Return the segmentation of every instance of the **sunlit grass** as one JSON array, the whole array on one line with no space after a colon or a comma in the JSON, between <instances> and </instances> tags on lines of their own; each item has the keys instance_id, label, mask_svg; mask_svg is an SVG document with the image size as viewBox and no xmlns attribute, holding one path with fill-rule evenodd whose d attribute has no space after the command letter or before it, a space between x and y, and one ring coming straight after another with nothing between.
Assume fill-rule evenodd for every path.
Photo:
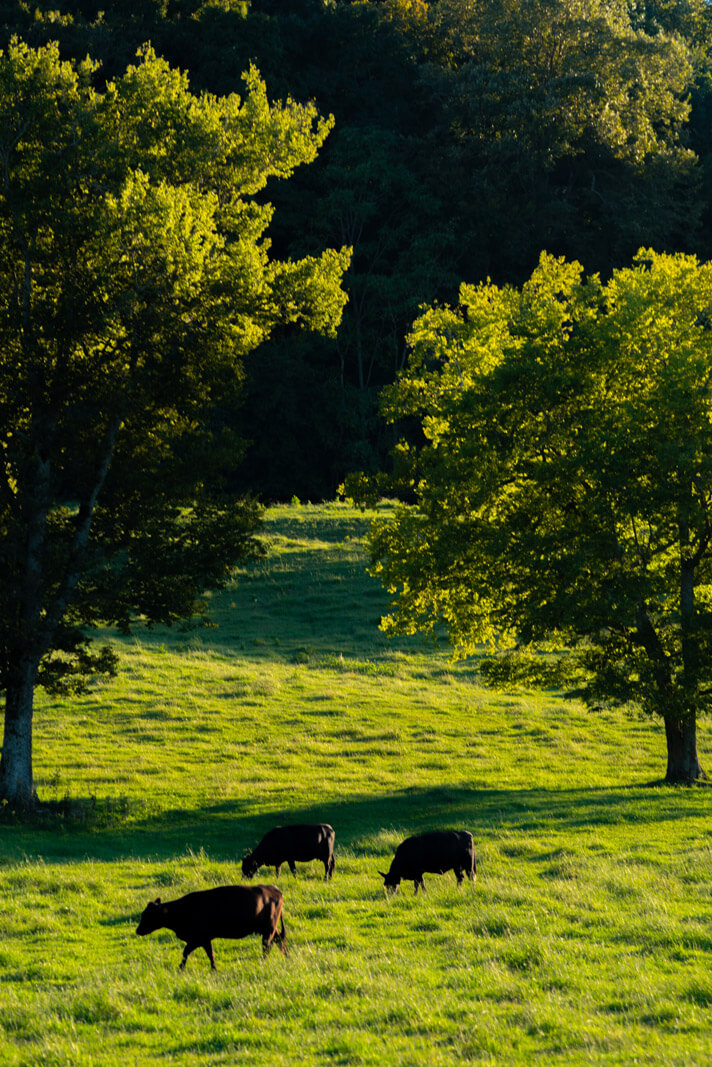
<instances>
[{"instance_id":1,"label":"sunlit grass","mask_svg":"<svg viewBox=\"0 0 712 1067\"><path fill-rule=\"evenodd\" d=\"M385 596L364 571L364 517L344 506L279 508L268 513L269 556L209 600L217 628L192 632L151 631L121 642L121 675L74 702L40 697L36 725L36 776L43 798L67 801L67 818L34 827L3 825L0 836L0 1065L199 1064L414 1064L490 1063L705 1064L711 1055L712 797L706 789L654 789L664 767L664 739L657 725L609 713L598 717L551 694L498 694L479 687L474 663L452 664L446 654L413 641L390 642L376 629ZM331 821L338 837L334 880L325 885L318 864L300 864L298 878L281 874L290 956L261 959L259 940L216 942L217 974L197 952L179 975L181 945L170 932L137 939L134 926L147 900L242 880L238 861L268 827L286 819ZM402 836L439 825L469 828L476 837L478 886L456 888L453 875L426 876L427 895L414 897L409 883L387 901L380 877ZM699 741L703 763L712 763L705 724Z\"/></svg>"}]
</instances>

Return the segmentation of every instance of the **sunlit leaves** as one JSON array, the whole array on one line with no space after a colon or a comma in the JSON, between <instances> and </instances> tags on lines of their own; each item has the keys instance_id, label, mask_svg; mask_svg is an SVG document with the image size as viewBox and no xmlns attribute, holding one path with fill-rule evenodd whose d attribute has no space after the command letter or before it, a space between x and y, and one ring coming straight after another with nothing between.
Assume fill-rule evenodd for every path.
<instances>
[{"instance_id":1,"label":"sunlit leaves","mask_svg":"<svg viewBox=\"0 0 712 1067\"><path fill-rule=\"evenodd\" d=\"M485 285L461 289L459 308L428 308L412 327L412 365L385 397L389 417L418 416L426 442L411 458L417 506L398 508L394 521L378 525L371 539L375 569L396 599L387 630L445 630L460 654L515 644L520 653L552 643L561 653L554 670L593 701L633 702L649 711L707 708L712 630L706 605L712 572L710 553L712 481L712 267L688 256L641 250L631 268L615 271L608 282L583 277L580 266L545 255L522 290ZM511 677L503 662L489 674ZM523 660L524 674L531 674L531 660Z\"/></svg>"},{"instance_id":2,"label":"sunlit leaves","mask_svg":"<svg viewBox=\"0 0 712 1067\"><path fill-rule=\"evenodd\" d=\"M0 688L20 655L48 658L40 680L53 686L81 684L81 677L111 662L88 651L77 627L102 620L128 625L133 612L170 622L195 610L198 590L224 581L236 560L254 552L258 508L216 497L225 475L240 459L243 443L213 419L218 405L235 405L243 382L242 358L267 338L278 322L334 334L346 299L340 283L350 255L332 250L297 262L272 260L266 231L273 214L270 205L253 199L270 178L287 178L297 166L313 160L333 124L311 104L269 103L266 86L253 66L244 75L244 95L193 94L187 77L145 46L129 69L99 92L89 84L94 65L61 62L56 44L35 50L14 39L0 58L0 285L6 297L0 312L0 553L4 578L0 594Z\"/></svg>"},{"instance_id":3,"label":"sunlit leaves","mask_svg":"<svg viewBox=\"0 0 712 1067\"><path fill-rule=\"evenodd\" d=\"M659 151L687 114L688 104L684 95L691 78L690 58L685 47L677 37L653 36L631 27L628 6L623 0L547 0L524 4L519 1L465 4L460 0L447 0L431 7L435 36L445 61L481 82L490 107L497 102L499 138L524 141L532 152L549 154L551 162L561 156L583 152L585 138L593 136L616 156L640 163L648 153ZM477 100L469 101L473 120L477 112ZM472 134L482 136L475 125Z\"/></svg>"},{"instance_id":4,"label":"sunlit leaves","mask_svg":"<svg viewBox=\"0 0 712 1067\"><path fill-rule=\"evenodd\" d=\"M313 104L300 105L290 99L281 104L270 103L265 85L254 65L244 74L245 98L235 93L220 98L208 93L196 96L190 91L187 74L173 69L148 46L139 51L140 64L131 66L121 78L109 84L103 103L108 125L125 151L150 172L221 189L221 198L255 195L272 176L287 178L299 164L312 162L333 125L333 118L322 118Z\"/></svg>"}]
</instances>

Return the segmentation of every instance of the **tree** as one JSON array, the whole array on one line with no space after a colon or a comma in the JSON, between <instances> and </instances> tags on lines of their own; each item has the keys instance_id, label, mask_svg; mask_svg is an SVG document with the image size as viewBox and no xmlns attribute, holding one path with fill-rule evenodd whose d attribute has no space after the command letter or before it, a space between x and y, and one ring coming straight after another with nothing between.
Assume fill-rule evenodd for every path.
<instances>
[{"instance_id":1,"label":"tree","mask_svg":"<svg viewBox=\"0 0 712 1067\"><path fill-rule=\"evenodd\" d=\"M377 525L371 543L375 571L396 597L386 630L434 632L444 625L459 655L483 651L482 673L492 681L523 679L557 684L597 708L609 703L639 709L664 720L667 744L667 782L689 782L704 776L696 751L696 722L712 701L712 265L681 254L665 255L641 249L630 268L615 271L606 285L596 275L585 279L580 265L545 255L523 288L462 285L459 307L431 307L413 324L411 365L384 397L389 418L416 417L423 434L422 445L404 449L417 504L397 507L393 520Z\"/></svg>"},{"instance_id":2,"label":"tree","mask_svg":"<svg viewBox=\"0 0 712 1067\"><path fill-rule=\"evenodd\" d=\"M274 241L297 257L324 246L347 244L354 252L344 283L350 298L336 339L309 347L289 336L279 346L271 344L270 363L279 367L282 391L293 381L291 404L287 397L288 431L283 441L256 429L274 398L267 361L249 375L254 404L244 405L245 435L256 442L238 476L247 479L256 474L267 491L289 500L280 483L290 482L299 497L331 496L347 470L360 466L373 471L387 463L392 440L377 412L377 393L403 363L405 333L423 301L454 296L458 283L459 234L449 215L449 198L431 146L425 143L431 120L424 92L417 89L417 70L402 39L383 21L381 4L326 4L308 20L279 18L283 37L291 42L283 71L336 115L336 129L314 167L305 168L294 182L285 183L275 195L278 212ZM319 403L306 405L297 398L316 377ZM299 440L297 450L284 444ZM317 461L304 465L308 454Z\"/></svg>"},{"instance_id":3,"label":"tree","mask_svg":"<svg viewBox=\"0 0 712 1067\"><path fill-rule=\"evenodd\" d=\"M255 404L245 405L245 435L258 443L248 453L250 462L242 468L247 479L259 472L261 490L289 499L288 486L274 485L276 472L302 497L331 497L346 471L355 467L376 470L387 464L392 440L378 414L378 393L384 384L393 380L405 357L404 335L422 303L444 293L455 295L459 278L451 267L457 254L457 240L438 197L423 172L422 141L371 127L357 130L353 124L344 132L335 131L317 167L311 169L309 189L303 181L280 199L281 219L302 219L299 241L288 242L292 254L301 255L310 247L346 244L352 249L352 260L344 284L350 298L337 337L303 352L294 337L286 337L281 347L271 342L269 359L262 362L262 352L251 360L249 389ZM298 449L286 447L290 435L277 439L260 432L258 427L274 400L273 374L278 366L284 398L287 423L300 441ZM298 394L307 390L322 402L306 405ZM308 455L311 461L308 471L302 467Z\"/></svg>"},{"instance_id":4,"label":"tree","mask_svg":"<svg viewBox=\"0 0 712 1067\"><path fill-rule=\"evenodd\" d=\"M173 65L189 69L192 86L220 94L234 90L252 58L277 98L315 99L322 111L336 115L336 127L315 164L270 187L267 196L276 209L270 232L275 256L301 258L346 240L354 249L346 284L350 295L339 334L307 349L306 337L282 330L267 359L256 352L248 369L250 399L226 420L254 443L234 482L281 498L331 495L347 469L385 466L392 439L377 416L377 392L403 362L403 337L423 301L454 300L459 279L522 282L534 267L541 248L581 260L589 271L625 264L640 245L707 255L710 142L707 118L708 78L701 78L708 4L703 0L383 0L335 3L324 0L145 0L131 5L115 0L63 0L58 11L0 0L0 29L6 41L13 30L38 45L58 37L62 58L92 56L103 61L98 78L118 78L146 39ZM695 128L687 123L691 91Z\"/></svg>"},{"instance_id":5,"label":"tree","mask_svg":"<svg viewBox=\"0 0 712 1067\"><path fill-rule=\"evenodd\" d=\"M245 98L191 94L186 77L144 47L138 62L99 93L91 87L95 64L61 62L56 44L34 50L15 38L0 58L0 287L5 297L0 314L0 680L5 696L4 742L0 767L0 797L21 808L36 801L32 769L33 695L38 684L54 691L80 688L94 672L114 669L113 654L92 648L87 628L102 622L128 629L134 617L167 623L192 615L201 589L224 582L236 560L255 553L259 510L251 501L232 501L219 494L221 475L237 463L244 445L220 423L219 407L236 402L242 382L241 360L282 321L332 333L346 301L339 284L349 253L332 251L298 261L271 260L266 235L271 206L255 198L270 176L285 178L301 163L312 161L331 126L311 105L270 105L256 69L247 71Z\"/></svg>"},{"instance_id":6,"label":"tree","mask_svg":"<svg viewBox=\"0 0 712 1067\"><path fill-rule=\"evenodd\" d=\"M682 141L693 71L690 47L678 35L633 28L626 0L482 0L441 0L436 4L407 5L411 16L419 9L419 39L423 44L423 74L448 123L452 157L447 169L464 236L470 246L466 277L523 280L530 272L542 247L582 258L588 269L607 269L628 259L642 243L691 250L696 231L694 157ZM386 9L402 8L404 0L387 0Z\"/></svg>"}]
</instances>

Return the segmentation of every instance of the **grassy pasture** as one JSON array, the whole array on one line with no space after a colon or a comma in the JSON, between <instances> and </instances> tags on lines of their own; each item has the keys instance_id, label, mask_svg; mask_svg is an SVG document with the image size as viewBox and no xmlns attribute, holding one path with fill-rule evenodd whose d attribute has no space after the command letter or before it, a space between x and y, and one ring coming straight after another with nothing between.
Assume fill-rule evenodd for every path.
<instances>
[{"instance_id":1,"label":"grassy pasture","mask_svg":"<svg viewBox=\"0 0 712 1067\"><path fill-rule=\"evenodd\" d=\"M613 713L595 717L551 694L498 694L480 688L472 664L452 665L446 654L413 641L389 642L376 630L384 593L363 571L363 516L338 505L273 509L268 514L269 557L236 575L234 587L211 598L217 628L190 633L151 631L123 642L120 677L71 703L40 697L36 723L36 775L42 797L70 800L67 820L30 828L0 826L0 1061L1 1065L315 1064L707 1064L712 1058L712 791L653 788L664 769L664 740L659 726ZM181 943L168 931L137 939L134 927L147 900L241 880L238 860L268 827L285 820L330 820L338 833L334 882L323 884L319 864L301 865L295 881L284 868L281 876L290 956L261 959L259 940L216 941L217 974L198 951L179 974ZM470 828L476 837L478 886L456 889L453 875L426 877L427 895L414 899L410 884L386 901L379 876L403 835L440 826ZM703 723L700 744L703 765L712 766L708 729Z\"/></svg>"}]
</instances>

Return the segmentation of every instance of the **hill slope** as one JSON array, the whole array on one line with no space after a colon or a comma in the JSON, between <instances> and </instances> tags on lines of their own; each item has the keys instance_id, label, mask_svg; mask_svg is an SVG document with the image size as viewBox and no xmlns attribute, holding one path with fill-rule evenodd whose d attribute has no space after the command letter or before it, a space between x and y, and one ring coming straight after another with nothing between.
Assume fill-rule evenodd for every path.
<instances>
[{"instance_id":1,"label":"hill slope","mask_svg":"<svg viewBox=\"0 0 712 1067\"><path fill-rule=\"evenodd\" d=\"M67 798L68 819L30 830L7 824L0 835L0 1064L138 1065L149 1062L251 1064L451 1064L453 1059L479 1063L703 1063L710 1048L712 881L709 790L658 790L641 784L660 777L664 744L657 726L612 714L596 717L554 696L495 694L479 687L472 664L451 665L445 653L412 642L390 643L376 629L385 595L364 572L364 518L346 506L277 508L267 514L270 555L210 602L217 628L191 633L144 631L123 645L120 677L74 702L39 701L36 736L38 789L43 797ZM297 879L281 871L290 955L261 961L258 941L216 942L217 974L197 952L179 975L180 943L166 931L141 940L133 933L147 900L242 880L238 860L269 826L286 820L330 820L337 834L336 874L326 886L316 864L300 865ZM403 835L438 826L466 827L474 832L479 868L478 887L456 889L453 875L426 876L427 896L414 898L408 884L387 901L379 877ZM257 879L275 882L274 870L261 870Z\"/></svg>"}]
</instances>

